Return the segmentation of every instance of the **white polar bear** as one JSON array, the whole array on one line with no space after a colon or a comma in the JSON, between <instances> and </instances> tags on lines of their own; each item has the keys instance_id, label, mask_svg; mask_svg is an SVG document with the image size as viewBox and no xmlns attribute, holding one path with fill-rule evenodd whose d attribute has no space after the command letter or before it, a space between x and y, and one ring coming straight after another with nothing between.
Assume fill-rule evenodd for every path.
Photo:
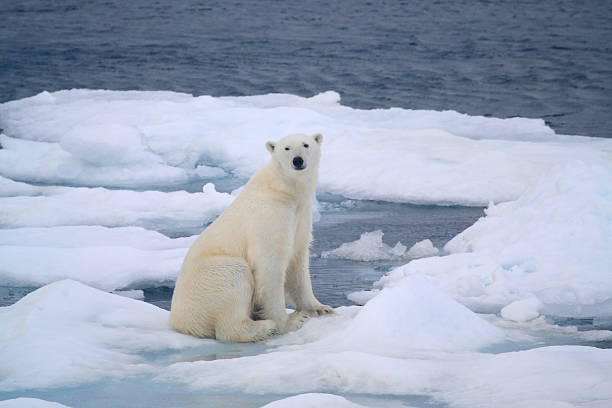
<instances>
[{"instance_id":1,"label":"white polar bear","mask_svg":"<svg viewBox=\"0 0 612 408\"><path fill-rule=\"evenodd\" d=\"M312 200L317 181L322 134L311 136L296 134L285 137L278 142L267 142L266 146L272 157L268 164L255 173L232 204L200 235L187 254L175 286L171 307L170 323L178 331L196 336L235 342L249 342L258 341L277 333L282 334L300 327L309 316L333 313L333 309L320 303L313 294L309 271L309 248L312 238ZM286 299L295 306L297 311L288 316L285 308Z\"/></svg>"}]
</instances>

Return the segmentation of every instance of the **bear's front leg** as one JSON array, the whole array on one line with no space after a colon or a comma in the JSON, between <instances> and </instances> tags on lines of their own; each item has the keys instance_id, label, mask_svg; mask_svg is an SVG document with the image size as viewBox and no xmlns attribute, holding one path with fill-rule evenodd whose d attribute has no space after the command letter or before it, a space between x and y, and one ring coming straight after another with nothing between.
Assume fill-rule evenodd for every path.
<instances>
[{"instance_id":1,"label":"bear's front leg","mask_svg":"<svg viewBox=\"0 0 612 408\"><path fill-rule=\"evenodd\" d=\"M308 314L298 311L288 315L286 311L285 303L284 282L284 272L287 267L272 258L255 266L254 274L255 282L255 303L261 308L260 312L261 318L273 320L276 324L279 334L283 334L300 328L309 317Z\"/></svg>"},{"instance_id":2,"label":"bear's front leg","mask_svg":"<svg viewBox=\"0 0 612 408\"><path fill-rule=\"evenodd\" d=\"M291 261L288 267L285 285L285 291L295 304L297 311L302 311L311 316L318 316L331 314L335 313L332 307L320 303L316 298L313 292L309 271L309 251L307 247L298 252Z\"/></svg>"}]
</instances>

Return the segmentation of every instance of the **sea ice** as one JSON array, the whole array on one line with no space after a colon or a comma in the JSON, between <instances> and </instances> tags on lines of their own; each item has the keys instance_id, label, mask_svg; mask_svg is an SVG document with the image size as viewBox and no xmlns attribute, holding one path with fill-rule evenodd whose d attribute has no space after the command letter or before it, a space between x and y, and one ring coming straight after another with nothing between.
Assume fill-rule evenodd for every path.
<instances>
[{"instance_id":1,"label":"sea ice","mask_svg":"<svg viewBox=\"0 0 612 408\"><path fill-rule=\"evenodd\" d=\"M544 347L531 350L493 354L470 352L473 348L504 339L501 331L446 297L421 278L405 279L395 287L385 289L363 308L340 308L337 316L309 321L300 331L286 335L286 345L267 353L238 359L176 363L163 370L157 380L183 382L194 390L257 393L301 393L320 392L430 396L453 407L496 406L562 406L568 404L603 407L612 400L612 378L607 374L612 367L612 350L575 346ZM302 336L307 342L297 341ZM282 338L275 343L282 344Z\"/></svg>"},{"instance_id":2,"label":"sea ice","mask_svg":"<svg viewBox=\"0 0 612 408\"><path fill-rule=\"evenodd\" d=\"M608 279L612 256L612 140L557 135L541 120L474 117L457 113L397 109L362 110L341 106L337 93L327 92L308 98L286 95L217 98L165 92L125 92L76 90L47 93L0 105L0 228L0 283L46 285L11 306L0 308L0 392L76 386L106 379L145 378L216 392L292 395L302 393L418 395L455 407L610 406L612 399L612 350L580 346L554 346L512 352L519 329L527 336L539 330L556 336L593 341L610 339L609 329L570 334L571 329L551 325L543 315L587 317L606 323L612 315L612 280ZM69 277L107 291L129 288L134 282L160 283L175 277L183 257L195 237L172 239L141 227L160 230L171 225L174 231L204 226L228 206L236 196L217 192L213 184L206 184L201 193L144 191L150 189L177 190L226 176L243 180L269 159L263 143L296 131L325 134L319 190L352 198L440 204L488 205L485 216L445 245L443 257L427 239L407 250L399 241L394 248L382 242L382 231L374 231L321 256L364 260L425 258L414 260L379 279L372 291L351 295L366 305L338 308L335 316L307 321L302 329L245 350L260 354L221 359L223 343L184 336L169 329L168 312L135 299L104 292L64 278ZM283 405L315 402L353 404L339 396L305 394L274 403ZM195 349L201 361L183 358L186 351ZM474 311L500 315L478 315Z\"/></svg>"},{"instance_id":3,"label":"sea ice","mask_svg":"<svg viewBox=\"0 0 612 408\"><path fill-rule=\"evenodd\" d=\"M502 308L500 312L501 316L505 319L517 322L525 322L537 318L540 314L540 310L542 306L542 302L536 297L533 297L515 301Z\"/></svg>"},{"instance_id":4,"label":"sea ice","mask_svg":"<svg viewBox=\"0 0 612 408\"><path fill-rule=\"evenodd\" d=\"M338 315L309 321L299 331L268 341L267 352L243 357L195 360L178 357L155 358L173 350L196 350L195 355L219 355L224 343L185 336L171 330L168 323L168 312L143 302L106 293L69 280L55 282L31 293L12 306L0 308L1 343L0 392L76 386L104 379L153 376L158 381L187 384L194 391L264 394L327 393L390 395L400 396L423 395L454 407L547 405L563 403L603 408L612 398L612 350L578 346L544 347L525 351L490 354L471 351L489 343L503 340L503 332L449 298L423 278L414 277L385 289L365 307L338 308ZM294 402L305 403L316 400L343 401L332 396L298 396Z\"/></svg>"},{"instance_id":5,"label":"sea ice","mask_svg":"<svg viewBox=\"0 0 612 408\"><path fill-rule=\"evenodd\" d=\"M76 188L60 187L40 189L40 195L24 195L4 197L0 193L0 227L4 228L73 225L140 226L155 229L170 225L177 229L183 227L204 226L218 216L235 198L229 194L217 192L212 184L208 184L201 193L189 193L185 191L164 192L156 191L113 190L102 188Z\"/></svg>"},{"instance_id":6,"label":"sea ice","mask_svg":"<svg viewBox=\"0 0 612 408\"><path fill-rule=\"evenodd\" d=\"M154 188L180 186L191 180L218 176L203 171L202 165L222 169L240 177L248 177L269 158L263 143L297 131L308 133L321 132L326 134L320 176L320 190L354 198L420 203L486 205L489 201L500 202L518 198L541 173L570 158L591 163L605 159L612 149L611 140L557 135L540 120L516 118L500 119L470 116L449 111L441 112L398 109L359 110L341 106L338 93L328 92L309 98L275 94L252 97L219 98L164 92L128 92L73 90L48 93L0 104L0 126L6 133L0 137L0 175L22 181L90 186Z\"/></svg>"},{"instance_id":7,"label":"sea ice","mask_svg":"<svg viewBox=\"0 0 612 408\"><path fill-rule=\"evenodd\" d=\"M452 255L416 260L392 271L374 286L379 289L411 275L426 275L432 277L439 287L474 310L497 312L509 303L536 296L543 304L538 312L550 314L562 312L567 316L580 316L587 307L596 315L610 314L610 307L605 307L612 300L612 282L609 278L609 269L612 264L612 201L610 197L612 182L612 166L593 163L570 162L552 169L546 173L517 200L496 205L492 203L486 211L487 215L450 241L444 249Z\"/></svg>"},{"instance_id":8,"label":"sea ice","mask_svg":"<svg viewBox=\"0 0 612 408\"><path fill-rule=\"evenodd\" d=\"M406 253L406 257L414 259L435 256L439 254L439 249L435 247L430 239L425 239L414 244Z\"/></svg>"},{"instance_id":9,"label":"sea ice","mask_svg":"<svg viewBox=\"0 0 612 408\"><path fill-rule=\"evenodd\" d=\"M333 250L322 252L321 257L326 258L338 259L339 258L360 261L369 261L395 259L401 259L404 255L407 248L398 241L393 248L383 242L382 238L384 234L380 229L375 231L367 232L362 233L358 240L348 243L344 243L339 247Z\"/></svg>"},{"instance_id":10,"label":"sea ice","mask_svg":"<svg viewBox=\"0 0 612 408\"><path fill-rule=\"evenodd\" d=\"M153 188L161 186L168 187L185 184L189 180L189 176L184 169L164 165L159 158L148 162L142 160L127 164L116 162L105 163L101 165L96 162L95 150L91 150L92 159L86 160L82 157L75 156L67 151L58 143L39 142L8 137L0 133L0 166L0 175L17 180L45 184L57 184L91 186L101 186L127 188ZM77 153L84 155L83 150ZM74 147L75 155L78 148Z\"/></svg>"},{"instance_id":11,"label":"sea ice","mask_svg":"<svg viewBox=\"0 0 612 408\"><path fill-rule=\"evenodd\" d=\"M290 351L279 351L241 358L173 364L163 371L157 380L185 382L192 390L209 391L244 392L257 394L274 393L298 393L321 392L429 396L452 407L475 407L554 406L562 403L593 407L606 407L612 399L612 380L609 375L612 364L612 351L580 346L558 346L497 354L469 353L438 353L418 354L404 358L392 358L370 353L348 352L316 352L306 347Z\"/></svg>"},{"instance_id":12,"label":"sea ice","mask_svg":"<svg viewBox=\"0 0 612 408\"><path fill-rule=\"evenodd\" d=\"M344 259L360 261L396 260L405 259L413 259L437 255L440 251L433 246L432 242L428 239L420 241L413 245L409 250L399 241L392 247L384 243L382 239L384 234L380 229L374 231L362 233L359 239L348 243L344 243L338 248L320 253L322 258L339 259Z\"/></svg>"},{"instance_id":13,"label":"sea ice","mask_svg":"<svg viewBox=\"0 0 612 408\"><path fill-rule=\"evenodd\" d=\"M0 176L0 197L23 196L32 196L47 193L57 192L67 190L67 187L59 187L37 186L21 182L17 182L7 178Z\"/></svg>"},{"instance_id":14,"label":"sea ice","mask_svg":"<svg viewBox=\"0 0 612 408\"><path fill-rule=\"evenodd\" d=\"M171 239L159 233L136 227L109 228L100 226L63 226L65 227L0 229L0 282L17 286L39 286L59 280L70 278L107 291L127 287L135 283L157 284L175 280L187 250L197 237Z\"/></svg>"},{"instance_id":15,"label":"sea ice","mask_svg":"<svg viewBox=\"0 0 612 408\"><path fill-rule=\"evenodd\" d=\"M25 296L14 305L0 308L0 325L3 329L0 333L0 362L0 391L8 391L65 386L74 386L106 378L125 378L156 371L155 363L142 357L145 353L206 346L209 342L174 332L169 325L169 312L147 303L103 292L70 280L63 280L45 286Z\"/></svg>"}]
</instances>

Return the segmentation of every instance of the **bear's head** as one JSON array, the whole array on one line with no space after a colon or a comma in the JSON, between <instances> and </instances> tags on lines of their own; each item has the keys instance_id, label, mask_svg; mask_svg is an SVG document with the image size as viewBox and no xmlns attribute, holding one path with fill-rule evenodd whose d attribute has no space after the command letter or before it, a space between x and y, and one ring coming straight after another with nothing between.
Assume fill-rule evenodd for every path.
<instances>
[{"instance_id":1,"label":"bear's head","mask_svg":"<svg viewBox=\"0 0 612 408\"><path fill-rule=\"evenodd\" d=\"M300 174L307 174L317 170L320 158L320 148L323 138L322 134L317 134L310 136L303 134L295 134L289 135L276 142L267 141L266 146L267 150L271 153L273 160L276 160L285 171L296 176Z\"/></svg>"}]
</instances>

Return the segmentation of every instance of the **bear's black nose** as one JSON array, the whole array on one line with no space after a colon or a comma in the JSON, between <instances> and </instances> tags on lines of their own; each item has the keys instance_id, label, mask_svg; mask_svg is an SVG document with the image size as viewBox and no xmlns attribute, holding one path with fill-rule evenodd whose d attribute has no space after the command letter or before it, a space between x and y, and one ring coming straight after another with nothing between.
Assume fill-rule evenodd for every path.
<instances>
[{"instance_id":1,"label":"bear's black nose","mask_svg":"<svg viewBox=\"0 0 612 408\"><path fill-rule=\"evenodd\" d=\"M304 162L302 158L298 156L296 156L293 160L293 165L295 169L299 170L303 169Z\"/></svg>"}]
</instances>

